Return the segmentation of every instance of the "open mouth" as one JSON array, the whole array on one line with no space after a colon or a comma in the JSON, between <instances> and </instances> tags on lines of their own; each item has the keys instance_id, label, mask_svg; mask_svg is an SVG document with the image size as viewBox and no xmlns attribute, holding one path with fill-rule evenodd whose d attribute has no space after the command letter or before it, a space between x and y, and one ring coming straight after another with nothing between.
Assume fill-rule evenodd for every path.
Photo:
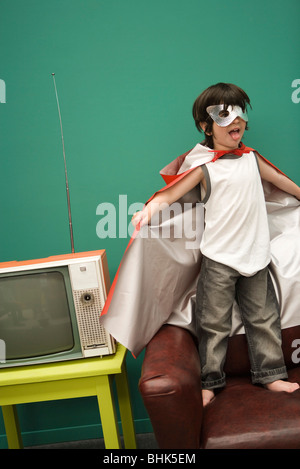
<instances>
[{"instance_id":1,"label":"open mouth","mask_svg":"<svg viewBox=\"0 0 300 469\"><path fill-rule=\"evenodd\" d=\"M240 130L239 128L236 128L232 129L229 133L234 140L238 140L240 137Z\"/></svg>"}]
</instances>

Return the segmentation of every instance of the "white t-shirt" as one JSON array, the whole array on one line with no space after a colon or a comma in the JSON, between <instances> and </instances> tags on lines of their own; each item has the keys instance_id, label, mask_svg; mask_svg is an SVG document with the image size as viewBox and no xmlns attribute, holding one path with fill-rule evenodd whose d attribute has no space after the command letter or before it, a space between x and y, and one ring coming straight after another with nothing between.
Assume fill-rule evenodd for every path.
<instances>
[{"instance_id":1,"label":"white t-shirt","mask_svg":"<svg viewBox=\"0 0 300 469\"><path fill-rule=\"evenodd\" d=\"M257 161L254 151L241 156L231 155L226 155L215 161L202 166L206 179L207 191L203 201L205 208L205 227L200 246L201 251L206 257L231 267L244 276L251 276L268 265L270 261L270 238L265 200Z\"/></svg>"}]
</instances>

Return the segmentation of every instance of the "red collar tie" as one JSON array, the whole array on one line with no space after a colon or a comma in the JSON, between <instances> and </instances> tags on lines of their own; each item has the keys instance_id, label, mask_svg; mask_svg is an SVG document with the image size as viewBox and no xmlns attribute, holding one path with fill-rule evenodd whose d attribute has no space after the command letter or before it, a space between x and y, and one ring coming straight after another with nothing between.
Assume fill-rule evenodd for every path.
<instances>
[{"instance_id":1,"label":"red collar tie","mask_svg":"<svg viewBox=\"0 0 300 469\"><path fill-rule=\"evenodd\" d=\"M241 143L239 148L232 150L227 151L219 150L221 151L209 150L210 151L215 153L215 154L212 160L212 162L214 162L221 157L227 154L231 154L239 156L241 156L245 153L251 153L249 152L254 150L253 149L249 147L247 147L242 143Z\"/></svg>"}]
</instances>

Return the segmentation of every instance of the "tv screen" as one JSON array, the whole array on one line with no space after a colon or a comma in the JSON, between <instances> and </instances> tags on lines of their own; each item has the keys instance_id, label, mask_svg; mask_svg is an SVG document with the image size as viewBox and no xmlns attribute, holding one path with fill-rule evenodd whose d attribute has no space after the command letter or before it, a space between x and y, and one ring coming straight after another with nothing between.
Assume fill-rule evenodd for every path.
<instances>
[{"instance_id":1,"label":"tv screen","mask_svg":"<svg viewBox=\"0 0 300 469\"><path fill-rule=\"evenodd\" d=\"M74 347L73 327L72 327L70 298L66 290L67 269L59 271L46 271L14 274L0 277L0 339L4 340L6 345L6 360L16 360L53 354L70 350Z\"/></svg>"}]
</instances>

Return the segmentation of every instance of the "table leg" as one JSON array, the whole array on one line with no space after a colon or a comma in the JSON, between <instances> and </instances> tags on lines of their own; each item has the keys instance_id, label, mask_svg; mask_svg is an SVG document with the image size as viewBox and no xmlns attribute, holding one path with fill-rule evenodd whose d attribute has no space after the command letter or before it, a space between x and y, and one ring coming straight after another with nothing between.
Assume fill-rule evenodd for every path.
<instances>
[{"instance_id":1,"label":"table leg","mask_svg":"<svg viewBox=\"0 0 300 469\"><path fill-rule=\"evenodd\" d=\"M105 449L120 449L121 445L118 424L116 415L116 411L114 401L112 385L112 377L107 375L99 377L97 388L97 396L101 420L102 426L105 445Z\"/></svg>"},{"instance_id":2,"label":"table leg","mask_svg":"<svg viewBox=\"0 0 300 469\"><path fill-rule=\"evenodd\" d=\"M8 444L9 449L22 449L23 445L20 428L19 421L17 413L16 405L5 405L7 406L2 406L2 410L5 427Z\"/></svg>"},{"instance_id":3,"label":"table leg","mask_svg":"<svg viewBox=\"0 0 300 469\"><path fill-rule=\"evenodd\" d=\"M133 418L130 397L129 390L129 386L127 377L126 362L124 362L122 366L122 373L115 375L117 389L118 399L121 418L123 433L124 441L124 445L126 449L136 449L136 437Z\"/></svg>"}]
</instances>

